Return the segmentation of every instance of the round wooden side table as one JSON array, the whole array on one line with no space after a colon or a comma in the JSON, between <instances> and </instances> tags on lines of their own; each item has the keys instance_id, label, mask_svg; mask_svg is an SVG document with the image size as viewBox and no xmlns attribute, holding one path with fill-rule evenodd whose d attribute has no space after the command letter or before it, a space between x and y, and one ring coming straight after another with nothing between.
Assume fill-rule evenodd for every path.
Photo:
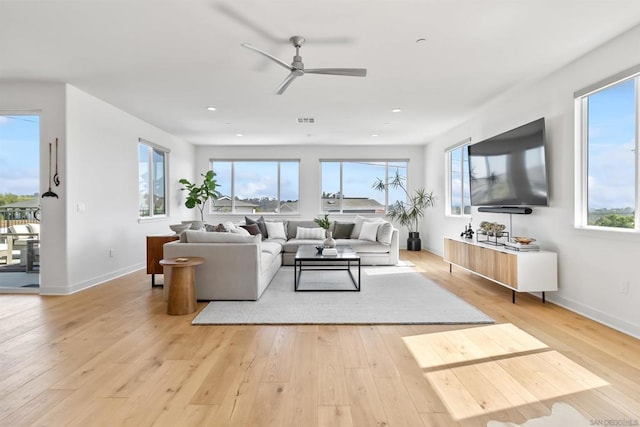
<instances>
[{"instance_id":1,"label":"round wooden side table","mask_svg":"<svg viewBox=\"0 0 640 427\"><path fill-rule=\"evenodd\" d=\"M172 267L167 309L167 314L172 315L183 315L193 313L196 309L196 301L195 280L194 267L204 263L204 258L200 257L179 257L175 258L162 259L159 262L163 267Z\"/></svg>"}]
</instances>

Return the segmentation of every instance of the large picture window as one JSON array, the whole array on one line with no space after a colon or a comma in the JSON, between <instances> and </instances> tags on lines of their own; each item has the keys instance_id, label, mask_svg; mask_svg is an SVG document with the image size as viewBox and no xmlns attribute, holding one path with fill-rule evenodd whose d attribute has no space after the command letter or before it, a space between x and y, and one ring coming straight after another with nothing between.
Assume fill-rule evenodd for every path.
<instances>
[{"instance_id":1,"label":"large picture window","mask_svg":"<svg viewBox=\"0 0 640 427\"><path fill-rule=\"evenodd\" d=\"M222 195L212 206L211 213L219 213L250 214L257 213L290 214L299 212L299 160L211 160L211 168L216 174L216 179L219 185L217 189Z\"/></svg>"},{"instance_id":2,"label":"large picture window","mask_svg":"<svg viewBox=\"0 0 640 427\"><path fill-rule=\"evenodd\" d=\"M144 140L140 139L138 144L139 182L139 217L146 218L157 216L163 216L167 214L166 199L166 171L168 150L156 146Z\"/></svg>"},{"instance_id":3,"label":"large picture window","mask_svg":"<svg viewBox=\"0 0 640 427\"><path fill-rule=\"evenodd\" d=\"M639 212L638 135L639 110L638 85L640 77L637 73L622 79L604 84L576 97L578 128L578 141L581 157L581 190L579 194L580 199L578 204L580 211L577 217L577 225L583 227L604 227L612 229L639 229L638 212Z\"/></svg>"},{"instance_id":4,"label":"large picture window","mask_svg":"<svg viewBox=\"0 0 640 427\"><path fill-rule=\"evenodd\" d=\"M469 144L468 139L464 143L446 151L447 173L447 182L448 188L446 193L448 199L446 205L447 210L446 214L450 216L467 216L471 215L470 189L469 176L469 161L467 148Z\"/></svg>"},{"instance_id":5,"label":"large picture window","mask_svg":"<svg viewBox=\"0 0 640 427\"><path fill-rule=\"evenodd\" d=\"M408 166L408 161L376 161L358 160L342 161L322 160L321 165L321 180L322 190L321 201L322 211L328 213L344 213L383 214L387 213L388 207L398 201L406 202L406 194L399 188L395 189L387 187L385 191L378 191L372 187L378 178L387 183L398 172L400 176L407 178Z\"/></svg>"}]
</instances>

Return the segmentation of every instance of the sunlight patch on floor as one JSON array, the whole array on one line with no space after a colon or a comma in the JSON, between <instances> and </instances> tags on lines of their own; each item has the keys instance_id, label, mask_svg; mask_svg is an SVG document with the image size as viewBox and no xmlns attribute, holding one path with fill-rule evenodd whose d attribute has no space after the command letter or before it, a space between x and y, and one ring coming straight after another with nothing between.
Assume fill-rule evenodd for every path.
<instances>
[{"instance_id":1,"label":"sunlight patch on floor","mask_svg":"<svg viewBox=\"0 0 640 427\"><path fill-rule=\"evenodd\" d=\"M405 343L424 372L425 377L437 392L453 418L458 420L480 416L507 409L573 394L608 385L605 381L530 335L511 324L501 324L405 337Z\"/></svg>"}]
</instances>

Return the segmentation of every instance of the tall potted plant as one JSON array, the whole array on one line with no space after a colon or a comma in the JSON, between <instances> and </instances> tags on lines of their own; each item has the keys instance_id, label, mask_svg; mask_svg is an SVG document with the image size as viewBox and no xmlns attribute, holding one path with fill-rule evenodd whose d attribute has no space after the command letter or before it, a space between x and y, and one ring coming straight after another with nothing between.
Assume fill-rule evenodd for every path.
<instances>
[{"instance_id":1,"label":"tall potted plant","mask_svg":"<svg viewBox=\"0 0 640 427\"><path fill-rule=\"evenodd\" d=\"M187 197L185 201L185 206L190 209L198 208L200 212L202 224L199 224L201 228L204 221L204 209L207 201L211 199L214 203L221 195L216 189L219 185L215 179L216 173L210 170L203 174L201 174L203 180L202 184L197 185L184 178L179 180L179 183L183 185L180 191L187 191Z\"/></svg>"},{"instance_id":2,"label":"tall potted plant","mask_svg":"<svg viewBox=\"0 0 640 427\"><path fill-rule=\"evenodd\" d=\"M396 189L400 188L406 194L406 202L402 201L397 201L390 206L386 215L401 225L407 227L409 234L407 241L407 249L413 251L421 251L421 242L419 234L419 221L424 215L425 209L435 206L435 202L436 198L432 192L428 192L423 188L417 189L409 192L406 187L406 177L401 176L397 169L395 175L387 182L379 178L377 178L372 187L377 190L384 191L389 187Z\"/></svg>"}]
</instances>

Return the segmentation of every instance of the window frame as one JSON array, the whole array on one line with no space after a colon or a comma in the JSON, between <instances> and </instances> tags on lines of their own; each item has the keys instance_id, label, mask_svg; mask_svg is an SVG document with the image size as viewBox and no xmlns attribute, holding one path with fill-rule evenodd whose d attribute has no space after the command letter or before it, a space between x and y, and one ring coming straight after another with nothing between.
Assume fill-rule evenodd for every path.
<instances>
[{"instance_id":1,"label":"window frame","mask_svg":"<svg viewBox=\"0 0 640 427\"><path fill-rule=\"evenodd\" d=\"M576 170L575 181L574 227L579 229L628 233L640 233L640 65L637 65L579 90L574 93L575 166ZM613 227L589 224L589 143L588 100L590 96L608 89L613 86L632 79L635 80L635 131L634 135L635 165L635 182L634 228Z\"/></svg>"},{"instance_id":2,"label":"window frame","mask_svg":"<svg viewBox=\"0 0 640 427\"><path fill-rule=\"evenodd\" d=\"M169 216L169 205L168 201L170 200L168 183L169 169L169 155L171 150L142 138L138 138L137 152L138 164L138 180L140 177L140 145L146 146L149 150L149 156L148 160L149 170L149 180L147 183L149 190L149 215L143 216L140 211L140 181L138 187L138 221L145 221L165 218ZM164 213L160 214L156 214L152 201L154 197L154 187L153 183L155 179L154 156L156 152L162 154L163 160L163 176L164 198Z\"/></svg>"},{"instance_id":3,"label":"window frame","mask_svg":"<svg viewBox=\"0 0 640 427\"><path fill-rule=\"evenodd\" d=\"M469 213L465 215L464 211L465 205L464 206L465 197L464 199L465 185L464 177L462 175L460 192L460 214L453 213L452 208L453 196L452 198L453 186L453 178L452 157L452 153L458 149L462 150L462 154L460 158L460 168L461 174L464 175L464 154L468 146L471 145L471 138L467 138L445 149L445 216L457 218L471 218L472 214L472 208L469 188L465 189L468 191ZM467 163L467 172L469 167Z\"/></svg>"},{"instance_id":4,"label":"window frame","mask_svg":"<svg viewBox=\"0 0 640 427\"><path fill-rule=\"evenodd\" d=\"M344 186L344 163L384 163L385 171L384 181L388 183L391 177L390 168L395 168L389 164L402 162L406 163L406 180L405 184L409 189L409 171L410 159L403 158L397 159L319 159L319 171L320 175L319 184L320 188L319 192L320 198L319 202L321 214L341 215L354 215L354 212L344 212L343 206ZM340 207L338 212L330 212L323 209L322 196L323 192L322 183L322 163L340 163L339 170L340 177L339 202ZM378 213L366 213L369 215L383 217L387 215L389 210L389 189L387 185L384 196L384 212ZM408 202L405 198L404 202Z\"/></svg>"},{"instance_id":5,"label":"window frame","mask_svg":"<svg viewBox=\"0 0 640 427\"><path fill-rule=\"evenodd\" d=\"M247 213L240 212L236 212L235 179L235 164L240 162L253 163L257 162L270 163L277 163L277 186L276 191L278 203L277 208L277 212L260 212L252 213L251 215L259 214L271 216L300 215L300 164L301 162L299 158L291 159L261 159L215 158L209 158L209 168L217 173L213 167L214 162L231 162L231 181L230 186L231 192L230 196L231 200L231 212L214 211L214 204L210 203L208 208L209 214L218 216L243 215ZM298 203L296 211L281 213L280 211L283 201L281 198L281 163L297 163L298 167L297 182Z\"/></svg>"}]
</instances>

